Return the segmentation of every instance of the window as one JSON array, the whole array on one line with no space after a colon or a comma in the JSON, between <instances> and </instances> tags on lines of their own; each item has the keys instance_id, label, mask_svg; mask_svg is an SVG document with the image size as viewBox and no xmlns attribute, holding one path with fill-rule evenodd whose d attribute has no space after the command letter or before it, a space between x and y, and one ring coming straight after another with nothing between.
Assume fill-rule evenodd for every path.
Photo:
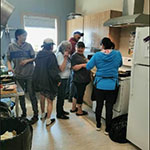
<instances>
[{"instance_id":1,"label":"window","mask_svg":"<svg viewBox=\"0 0 150 150\"><path fill-rule=\"evenodd\" d=\"M24 16L24 27L28 34L27 38L27 42L31 44L32 44L33 47L36 53L37 52L40 50L41 50L41 45L43 44L43 40L46 38L50 38L53 39L53 40L56 45L54 45L54 49L56 49L57 45L57 19L55 18L44 17L30 16Z\"/></svg>"}]
</instances>

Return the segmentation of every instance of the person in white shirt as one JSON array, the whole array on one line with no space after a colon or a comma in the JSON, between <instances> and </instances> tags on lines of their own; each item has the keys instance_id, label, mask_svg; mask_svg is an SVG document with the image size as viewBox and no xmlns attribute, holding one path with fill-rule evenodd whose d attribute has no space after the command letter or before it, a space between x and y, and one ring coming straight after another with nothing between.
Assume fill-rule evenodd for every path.
<instances>
[{"instance_id":1,"label":"person in white shirt","mask_svg":"<svg viewBox=\"0 0 150 150\"><path fill-rule=\"evenodd\" d=\"M65 94L67 83L67 81L70 75L71 62L69 57L70 55L71 50L72 46L70 42L68 41L63 41L59 44L56 54L56 56L60 71L62 71L59 74L61 78L61 83L58 89L58 93L57 100L56 108L57 118L60 119L68 119L70 118L66 115L69 115L69 112L64 111L64 107L63 109L64 104Z\"/></svg>"}]
</instances>

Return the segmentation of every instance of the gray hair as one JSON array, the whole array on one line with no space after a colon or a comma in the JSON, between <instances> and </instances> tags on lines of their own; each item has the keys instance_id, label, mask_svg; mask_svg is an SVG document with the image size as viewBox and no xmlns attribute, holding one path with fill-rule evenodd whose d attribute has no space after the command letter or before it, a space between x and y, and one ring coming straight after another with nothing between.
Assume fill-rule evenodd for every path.
<instances>
[{"instance_id":1,"label":"gray hair","mask_svg":"<svg viewBox=\"0 0 150 150\"><path fill-rule=\"evenodd\" d=\"M58 46L57 50L57 54L59 52L61 52L63 55L64 53L69 46L72 50L72 46L70 42L68 41L62 41Z\"/></svg>"}]
</instances>

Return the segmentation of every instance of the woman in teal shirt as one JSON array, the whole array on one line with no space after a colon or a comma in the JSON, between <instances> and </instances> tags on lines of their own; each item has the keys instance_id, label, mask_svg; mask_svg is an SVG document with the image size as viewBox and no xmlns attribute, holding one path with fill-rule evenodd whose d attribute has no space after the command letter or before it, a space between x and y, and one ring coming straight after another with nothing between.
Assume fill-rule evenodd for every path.
<instances>
[{"instance_id":1,"label":"woman in teal shirt","mask_svg":"<svg viewBox=\"0 0 150 150\"><path fill-rule=\"evenodd\" d=\"M113 50L114 45L111 41L110 39L105 37L106 38L103 38L100 44L102 46L102 50L94 55L87 64L86 67L87 70L91 70L95 65L97 69L95 78L94 83L96 86L96 114L97 130L100 130L101 126L101 115L104 102L104 100L106 100L106 104L105 102L106 108L106 128L104 133L107 134L109 134L110 124L112 119L113 111L112 113L113 106L115 99L115 90L118 85L118 69L122 64L122 57L120 52L114 49Z\"/></svg>"}]
</instances>

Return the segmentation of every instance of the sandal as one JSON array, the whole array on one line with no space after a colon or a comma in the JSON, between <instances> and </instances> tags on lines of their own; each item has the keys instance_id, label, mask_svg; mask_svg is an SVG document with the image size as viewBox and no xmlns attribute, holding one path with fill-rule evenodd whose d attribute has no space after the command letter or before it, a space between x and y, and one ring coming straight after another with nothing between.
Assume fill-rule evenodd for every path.
<instances>
[{"instance_id":1,"label":"sandal","mask_svg":"<svg viewBox=\"0 0 150 150\"><path fill-rule=\"evenodd\" d=\"M70 112L73 113L78 111L78 110L77 106L75 110L72 110L71 108Z\"/></svg>"},{"instance_id":2,"label":"sandal","mask_svg":"<svg viewBox=\"0 0 150 150\"><path fill-rule=\"evenodd\" d=\"M81 111L84 113L80 114L76 113L77 116L81 116L86 115L89 113L85 111Z\"/></svg>"}]
</instances>

